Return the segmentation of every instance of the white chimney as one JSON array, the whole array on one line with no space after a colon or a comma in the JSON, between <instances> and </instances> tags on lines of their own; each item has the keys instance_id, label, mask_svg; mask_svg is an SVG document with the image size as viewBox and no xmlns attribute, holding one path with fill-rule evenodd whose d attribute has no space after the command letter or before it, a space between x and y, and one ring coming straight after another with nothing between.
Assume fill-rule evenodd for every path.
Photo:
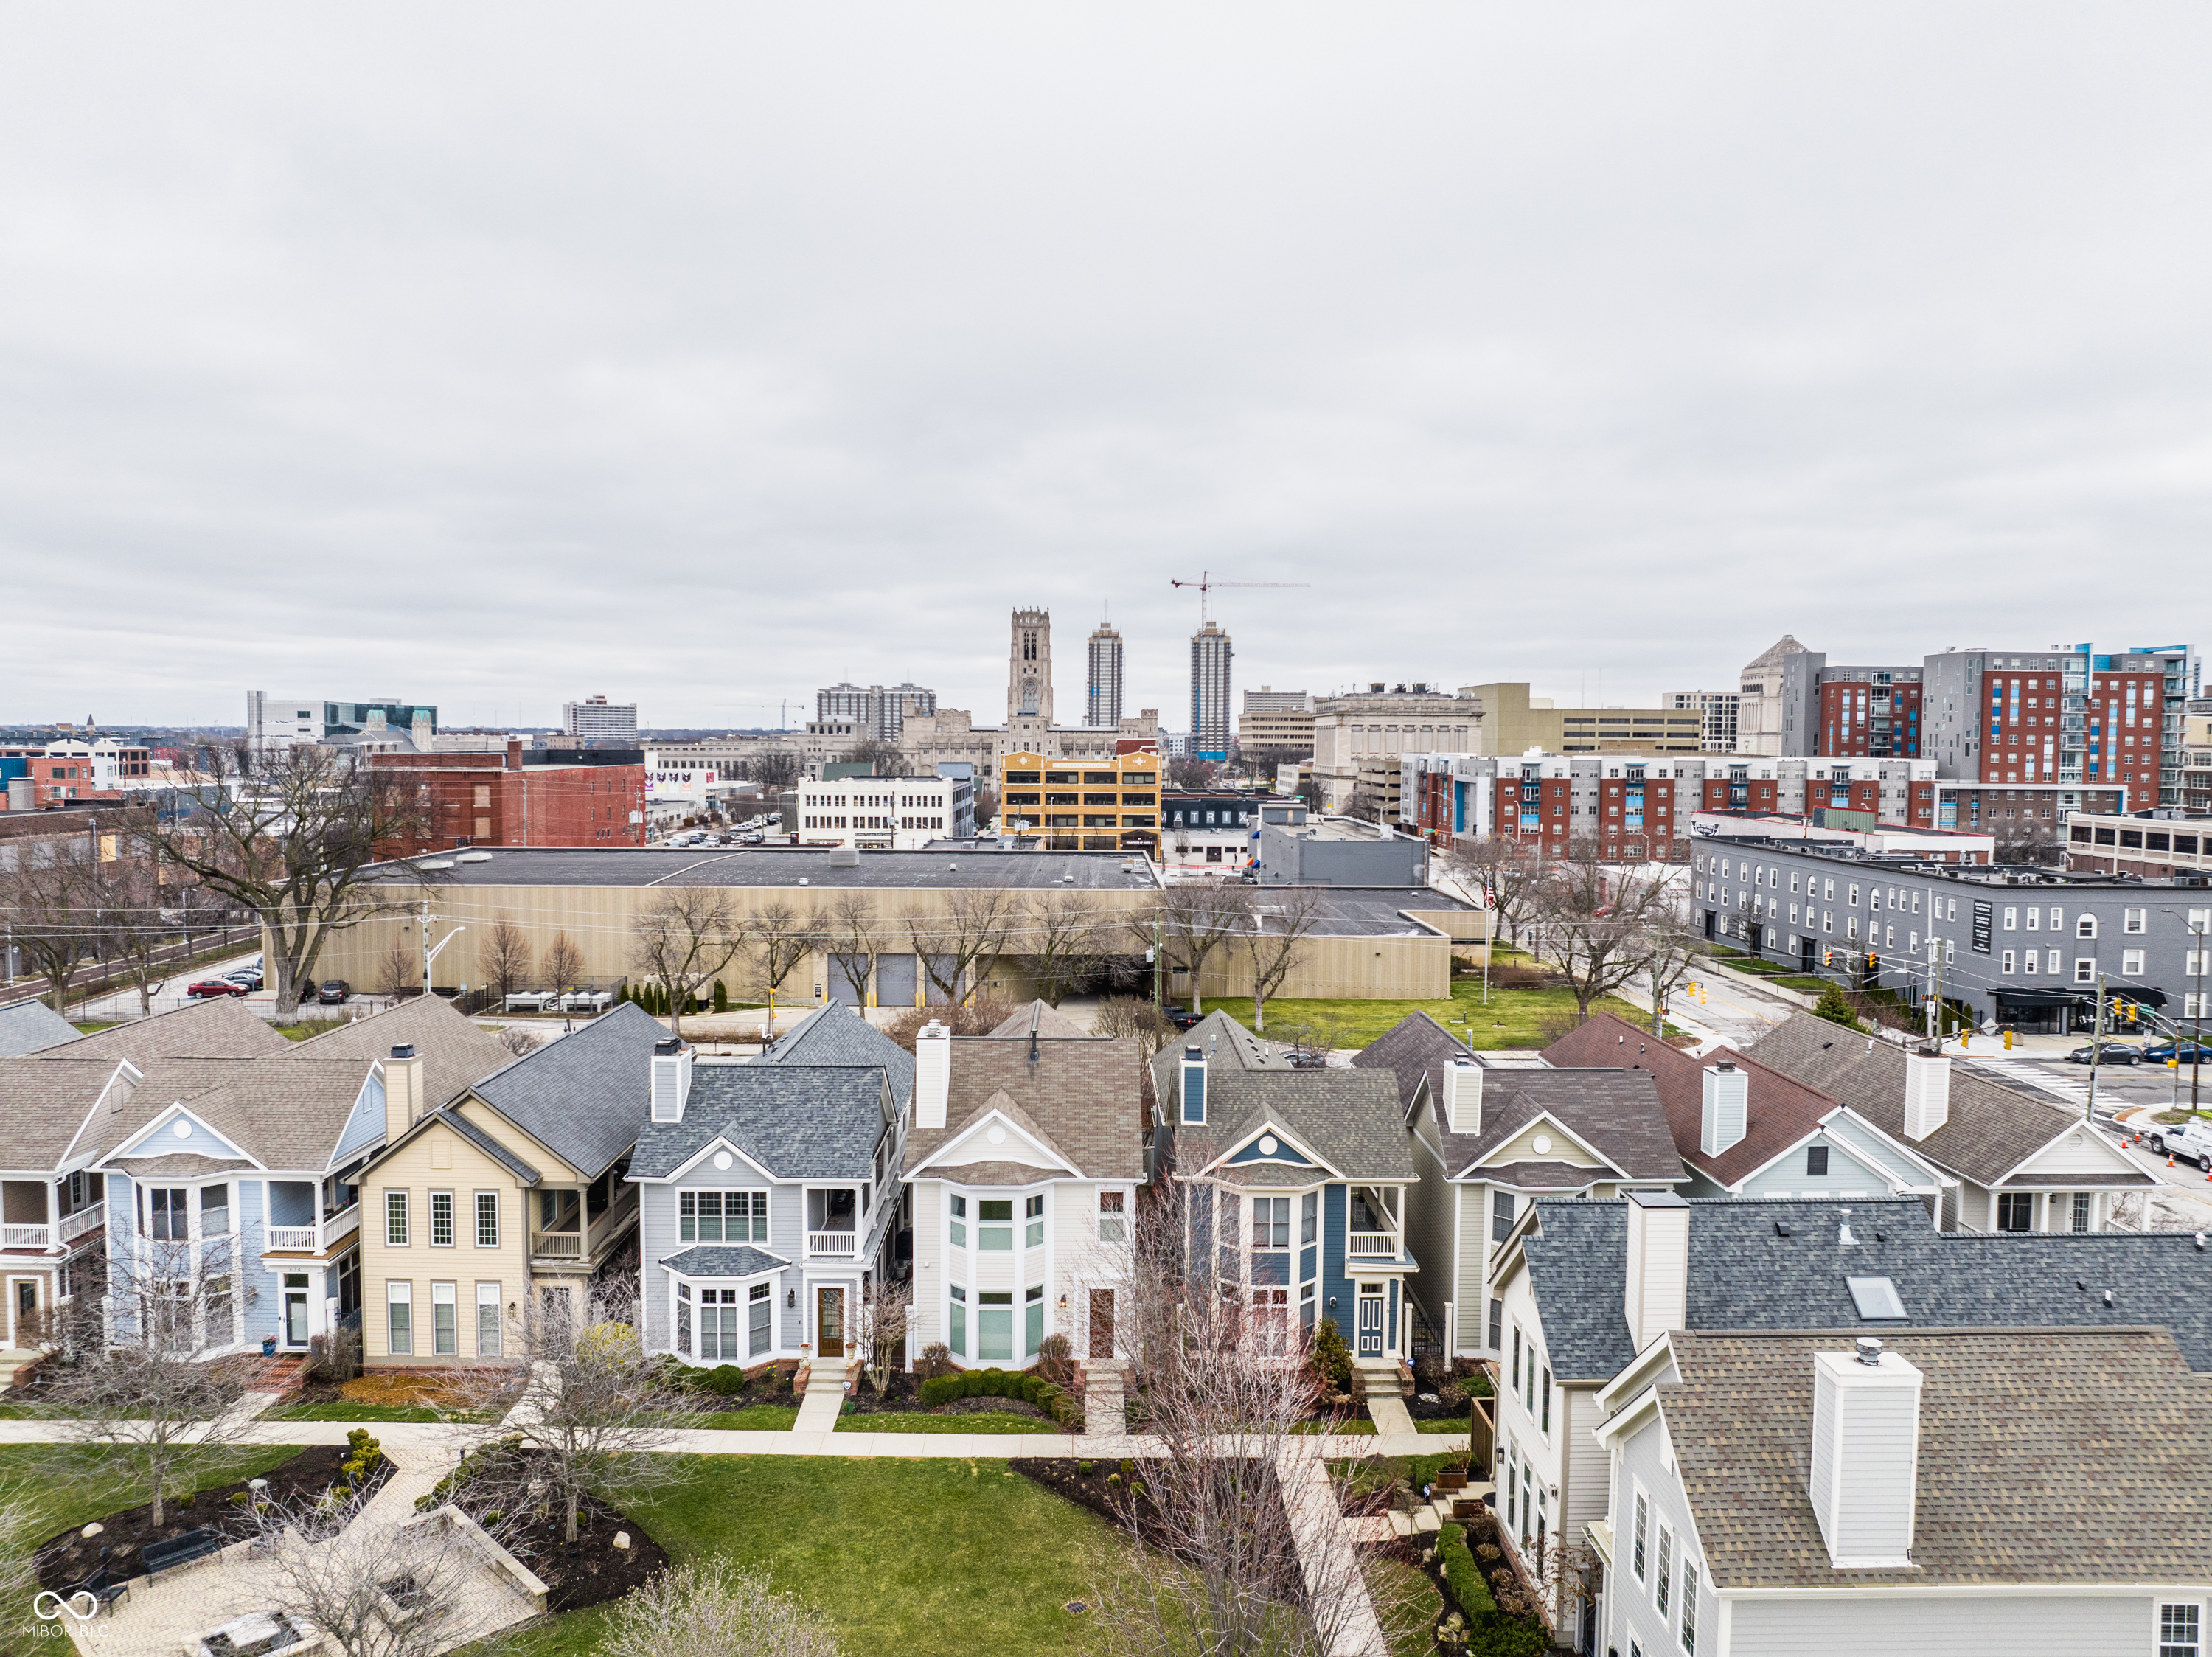
<instances>
[{"instance_id":1,"label":"white chimney","mask_svg":"<svg viewBox=\"0 0 2212 1657\"><path fill-rule=\"evenodd\" d=\"M1877 1338L1862 1337L1855 1354L1816 1353L1809 1495L1833 1568L1840 1569L1910 1567L1914 1532L1918 1426L1923 1374L1900 1355L1884 1352Z\"/></svg>"},{"instance_id":2,"label":"white chimney","mask_svg":"<svg viewBox=\"0 0 2212 1657\"><path fill-rule=\"evenodd\" d=\"M1748 1076L1731 1062L1721 1062L1704 1069L1700 1147L1705 1154L1714 1157L1734 1147L1744 1138L1747 1130Z\"/></svg>"},{"instance_id":3,"label":"white chimney","mask_svg":"<svg viewBox=\"0 0 2212 1657\"><path fill-rule=\"evenodd\" d=\"M1453 1058L1444 1065L1443 1075L1443 1102L1447 1130L1454 1135L1475 1136L1481 1132L1484 1072L1480 1066L1468 1059Z\"/></svg>"},{"instance_id":4,"label":"white chimney","mask_svg":"<svg viewBox=\"0 0 2212 1657\"><path fill-rule=\"evenodd\" d=\"M1917 1142L1944 1126L1948 1120L1951 1059L1939 1053L1915 1051L1907 1053L1905 1100L1902 1124L1905 1137Z\"/></svg>"},{"instance_id":5,"label":"white chimney","mask_svg":"<svg viewBox=\"0 0 2212 1657\"><path fill-rule=\"evenodd\" d=\"M948 1110L951 1032L948 1026L933 1019L917 1034L915 1049L915 1127L918 1130L944 1130Z\"/></svg>"},{"instance_id":6,"label":"white chimney","mask_svg":"<svg viewBox=\"0 0 2212 1657\"><path fill-rule=\"evenodd\" d=\"M1668 1191L1632 1191L1626 1194L1627 1222L1625 1313L1634 1347L1639 1352L1668 1331L1685 1326L1690 1206L1684 1199Z\"/></svg>"},{"instance_id":7,"label":"white chimney","mask_svg":"<svg viewBox=\"0 0 2212 1657\"><path fill-rule=\"evenodd\" d=\"M412 1044L392 1046L384 1065L386 1116L385 1131L387 1145L398 1140L423 1112L423 1061Z\"/></svg>"},{"instance_id":8,"label":"white chimney","mask_svg":"<svg viewBox=\"0 0 2212 1657\"><path fill-rule=\"evenodd\" d=\"M682 1123L692 1081L694 1049L672 1036L655 1042L651 1064L651 1119L659 1123Z\"/></svg>"}]
</instances>

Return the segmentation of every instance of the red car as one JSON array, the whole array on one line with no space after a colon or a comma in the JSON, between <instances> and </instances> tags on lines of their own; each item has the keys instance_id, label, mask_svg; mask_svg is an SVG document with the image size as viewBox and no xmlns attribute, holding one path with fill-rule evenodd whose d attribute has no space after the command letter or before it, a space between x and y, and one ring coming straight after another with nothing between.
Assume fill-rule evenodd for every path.
<instances>
[{"instance_id":1,"label":"red car","mask_svg":"<svg viewBox=\"0 0 2212 1657\"><path fill-rule=\"evenodd\" d=\"M244 984L221 979L198 982L189 986L186 991L187 998L195 999L220 996L246 996L249 992Z\"/></svg>"}]
</instances>

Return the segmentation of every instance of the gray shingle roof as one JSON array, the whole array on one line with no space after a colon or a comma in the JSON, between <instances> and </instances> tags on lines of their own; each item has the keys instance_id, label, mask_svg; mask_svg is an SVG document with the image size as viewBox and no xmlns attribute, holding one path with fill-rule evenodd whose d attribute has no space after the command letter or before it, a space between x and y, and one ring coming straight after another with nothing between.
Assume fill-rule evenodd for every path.
<instances>
[{"instance_id":1,"label":"gray shingle roof","mask_svg":"<svg viewBox=\"0 0 2212 1657\"><path fill-rule=\"evenodd\" d=\"M1689 1221L1688 1327L1701 1331L2167 1326L2192 1368L2212 1372L2212 1252L2198 1252L2190 1234L1981 1234L1936 1232L1918 1199L1858 1201L1692 1199ZM1539 1198L1534 1204L1536 1230L1522 1243L1555 1374L1566 1380L1609 1379L1635 1356L1624 1316L1626 1221L1622 1202ZM1850 1276L1891 1277L1908 1315L1904 1323L1861 1319L1844 1280ZM1844 1209L1857 1244L1838 1245ZM1790 1237L1777 1234L1778 1219L1790 1225Z\"/></svg>"},{"instance_id":2,"label":"gray shingle roof","mask_svg":"<svg viewBox=\"0 0 2212 1657\"><path fill-rule=\"evenodd\" d=\"M868 1023L858 1012L834 1003L814 1013L775 1043L757 1063L769 1065L879 1065L888 1072L895 1104L902 1109L911 1100L914 1084L914 1055Z\"/></svg>"},{"instance_id":3,"label":"gray shingle roof","mask_svg":"<svg viewBox=\"0 0 2212 1657\"><path fill-rule=\"evenodd\" d=\"M667 1035L665 1026L635 1003L623 1002L487 1076L471 1089L479 1099L584 1175L592 1179L629 1150L650 1112L650 1065L653 1045Z\"/></svg>"},{"instance_id":4,"label":"gray shingle roof","mask_svg":"<svg viewBox=\"0 0 2212 1657\"><path fill-rule=\"evenodd\" d=\"M695 1277L749 1277L789 1267L790 1261L748 1246L695 1246L659 1263L678 1275Z\"/></svg>"},{"instance_id":5,"label":"gray shingle roof","mask_svg":"<svg viewBox=\"0 0 2212 1657\"><path fill-rule=\"evenodd\" d=\"M1136 1039L1101 1039L1095 1038L1039 1039L1034 1062L1027 1041L951 1038L945 1130L915 1130L907 1139L903 1171L912 1178L929 1157L988 1112L998 1095L1005 1094L1008 1117L1030 1128L1082 1175L1091 1179L1142 1180L1146 1173L1140 1114L1141 1045Z\"/></svg>"},{"instance_id":6,"label":"gray shingle roof","mask_svg":"<svg viewBox=\"0 0 2212 1657\"><path fill-rule=\"evenodd\" d=\"M149 1018L118 1025L45 1051L54 1058L125 1058L143 1068L146 1060L157 1057L238 1057L292 1052L295 1047L264 1020L234 998L226 997L194 1002Z\"/></svg>"},{"instance_id":7,"label":"gray shingle roof","mask_svg":"<svg viewBox=\"0 0 2212 1657\"><path fill-rule=\"evenodd\" d=\"M0 1167L25 1171L55 1169L70 1153L100 1093L117 1072L119 1061L112 1057L67 1060L58 1057L32 1056L0 1060ZM92 1148L97 1141L86 1134L79 1150Z\"/></svg>"},{"instance_id":8,"label":"gray shingle roof","mask_svg":"<svg viewBox=\"0 0 2212 1657\"><path fill-rule=\"evenodd\" d=\"M315 1061L337 1057L384 1060L396 1045L414 1045L423 1063L424 1100L434 1106L448 1103L466 1088L512 1063L514 1057L495 1034L459 1013L443 996L412 996L368 1018L348 1021L289 1049L296 1057Z\"/></svg>"},{"instance_id":9,"label":"gray shingle roof","mask_svg":"<svg viewBox=\"0 0 2212 1657\"><path fill-rule=\"evenodd\" d=\"M1673 1345L1680 1380L1658 1388L1662 1410L1712 1580L1722 1589L2063 1583L2201 1583L2206 1576L2205 1532L2212 1522L2212 1442L2206 1424L2207 1389L2163 1331L2073 1330L1884 1336L1885 1344L1923 1372L1911 1569L1833 1569L1807 1490L1815 1352L1849 1352L1851 1333L1686 1337Z\"/></svg>"},{"instance_id":10,"label":"gray shingle roof","mask_svg":"<svg viewBox=\"0 0 2212 1657\"><path fill-rule=\"evenodd\" d=\"M697 1064L683 1122L676 1124L647 1122L641 1126L630 1167L632 1179L665 1179L719 1136L781 1179L866 1180L875 1147L885 1129L884 1073L880 1065L764 1065Z\"/></svg>"},{"instance_id":11,"label":"gray shingle roof","mask_svg":"<svg viewBox=\"0 0 2212 1657\"><path fill-rule=\"evenodd\" d=\"M513 1173L523 1184L535 1185L541 1179L541 1173L501 1141L453 1108L447 1107L428 1113L417 1125L416 1132L432 1121L443 1124Z\"/></svg>"},{"instance_id":12,"label":"gray shingle roof","mask_svg":"<svg viewBox=\"0 0 2212 1657\"><path fill-rule=\"evenodd\" d=\"M1992 1184L2081 1122L2077 1112L2013 1090L1954 1061L1950 1070L1948 1117L1943 1126L1917 1142L1903 1138L1903 1115L1907 1054L1887 1041L1854 1033L1801 1012L1794 1014L1751 1048L1749 1057L1847 1104L1880 1129L1940 1166L1984 1185ZM2155 1184L2148 1175L2136 1184Z\"/></svg>"},{"instance_id":13,"label":"gray shingle roof","mask_svg":"<svg viewBox=\"0 0 2212 1657\"><path fill-rule=\"evenodd\" d=\"M1038 1036L1072 1039L1086 1038L1091 1033L1040 998L1024 1004L986 1034L994 1039L1025 1038L1031 1031L1033 1022Z\"/></svg>"},{"instance_id":14,"label":"gray shingle roof","mask_svg":"<svg viewBox=\"0 0 2212 1657\"><path fill-rule=\"evenodd\" d=\"M1409 1181L1417 1178L1394 1078L1387 1072L1349 1069L1221 1071L1208 1069L1206 1125L1178 1124L1175 1130L1177 1173L1194 1176L1216 1158L1232 1150L1267 1122L1274 1123L1319 1155L1346 1180Z\"/></svg>"},{"instance_id":15,"label":"gray shingle roof","mask_svg":"<svg viewBox=\"0 0 2212 1657\"><path fill-rule=\"evenodd\" d=\"M79 1039L82 1033L70 1023L37 999L24 999L0 1005L0 1057L14 1057L32 1053Z\"/></svg>"}]
</instances>

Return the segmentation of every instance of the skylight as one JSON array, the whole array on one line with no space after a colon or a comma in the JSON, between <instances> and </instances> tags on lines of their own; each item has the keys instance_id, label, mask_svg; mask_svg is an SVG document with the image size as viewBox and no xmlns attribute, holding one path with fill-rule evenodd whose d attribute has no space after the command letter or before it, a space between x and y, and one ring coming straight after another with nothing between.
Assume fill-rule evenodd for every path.
<instances>
[{"instance_id":1,"label":"skylight","mask_svg":"<svg viewBox=\"0 0 2212 1657\"><path fill-rule=\"evenodd\" d=\"M1845 1280L1859 1316L1864 1319L1905 1319L1908 1316L1892 1279L1887 1276L1850 1276Z\"/></svg>"}]
</instances>

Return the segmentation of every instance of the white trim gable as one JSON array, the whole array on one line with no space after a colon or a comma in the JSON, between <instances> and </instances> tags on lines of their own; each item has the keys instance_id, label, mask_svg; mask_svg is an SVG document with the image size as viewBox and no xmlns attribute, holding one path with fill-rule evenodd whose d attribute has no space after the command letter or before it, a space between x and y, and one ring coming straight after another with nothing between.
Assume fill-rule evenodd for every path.
<instances>
[{"instance_id":1,"label":"white trim gable","mask_svg":"<svg viewBox=\"0 0 2212 1657\"><path fill-rule=\"evenodd\" d=\"M268 1173L270 1166L235 1142L182 1101L175 1101L160 1112L139 1130L98 1161L102 1168L129 1157L179 1154L167 1148L145 1143L179 1118L188 1120L194 1127L193 1139L204 1133L223 1148L223 1154L248 1161L254 1169ZM209 1155L217 1154L196 1145L179 1148L185 1154Z\"/></svg>"},{"instance_id":2,"label":"white trim gable","mask_svg":"<svg viewBox=\"0 0 2212 1657\"><path fill-rule=\"evenodd\" d=\"M1004 1112L994 1108L988 1111L924 1159L906 1177L910 1179L926 1177L945 1178L943 1173L928 1175L930 1168L950 1168L980 1161L1008 1161L1037 1168L1039 1179L1051 1178L1050 1171L1066 1167L1078 1179L1088 1178L1073 1160L1011 1118ZM1001 1131L1001 1138L995 1143L988 1137L994 1126Z\"/></svg>"},{"instance_id":3,"label":"white trim gable","mask_svg":"<svg viewBox=\"0 0 2212 1657\"><path fill-rule=\"evenodd\" d=\"M2140 1173L2143 1172L2087 1124L2076 1121L2006 1173L1995 1184L2006 1185L2027 1176L2037 1176L2031 1183L2063 1185L2069 1178L2102 1173Z\"/></svg>"},{"instance_id":4,"label":"white trim gable","mask_svg":"<svg viewBox=\"0 0 2212 1657\"><path fill-rule=\"evenodd\" d=\"M1611 1169L1622 1179L1627 1177L1614 1161L1595 1149L1579 1135L1568 1129L1547 1109L1539 1112L1500 1143L1468 1163L1454 1179L1464 1181L1477 1176L1476 1170L1505 1164L1496 1161L1505 1152L1547 1124L1592 1161L1594 1178L1606 1178L1602 1170ZM1527 1160L1517 1155L1510 1161ZM1543 1153L1549 1159L1554 1153Z\"/></svg>"},{"instance_id":5,"label":"white trim gable","mask_svg":"<svg viewBox=\"0 0 2212 1657\"><path fill-rule=\"evenodd\" d=\"M1193 1178L1214 1178L1232 1166L1251 1166L1234 1163L1234 1158L1264 1137L1273 1136L1294 1149L1309 1167L1313 1184L1338 1183L1416 1183L1400 1182L1351 1181L1300 1136L1268 1118L1262 1122L1209 1163L1196 1171ZM1265 1157L1259 1159L1271 1166L1297 1167L1297 1164L1278 1162Z\"/></svg>"},{"instance_id":6,"label":"white trim gable","mask_svg":"<svg viewBox=\"0 0 2212 1657\"><path fill-rule=\"evenodd\" d=\"M1924 1173L1929 1186L1937 1189L1959 1184L1959 1178L1924 1158L1849 1106L1841 1105L1821 1118L1823 1125L1838 1118L1846 1118L1857 1129L1870 1136L1885 1151Z\"/></svg>"},{"instance_id":7,"label":"white trim gable","mask_svg":"<svg viewBox=\"0 0 2212 1657\"><path fill-rule=\"evenodd\" d=\"M1940 1191L1946 1183L1956 1183L1901 1147L1875 1125L1849 1112L1848 1107L1840 1106L1822 1116L1814 1128L1769 1159L1723 1187L1732 1195L1739 1195L1748 1185L1789 1158L1800 1154L1816 1140L1826 1143L1837 1153L1881 1177L1898 1179L1905 1190L1917 1193L1922 1190ZM1872 1136L1886 1148L1899 1153L1899 1160L1912 1165L1906 1168L1884 1168L1880 1160L1861 1147L1826 1133L1828 1124L1838 1117L1849 1115L1853 1124ZM1923 1183L1914 1184L1910 1176L1916 1167L1926 1176Z\"/></svg>"},{"instance_id":8,"label":"white trim gable","mask_svg":"<svg viewBox=\"0 0 2212 1657\"><path fill-rule=\"evenodd\" d=\"M118 1082L127 1073L131 1086L135 1087L143 1081L143 1074L126 1059L118 1061L114 1069L72 1135L56 1166L57 1171L65 1170L92 1124L108 1107L110 1099Z\"/></svg>"},{"instance_id":9,"label":"white trim gable","mask_svg":"<svg viewBox=\"0 0 2212 1657\"><path fill-rule=\"evenodd\" d=\"M675 1185L697 1168L698 1165L719 1149L727 1151L759 1173L762 1178L775 1185L794 1185L803 1183L775 1175L736 1144L720 1134L702 1144L699 1149L665 1175L657 1177L628 1176L640 1184ZM816 1181L819 1184L852 1184L852 1180Z\"/></svg>"}]
</instances>

